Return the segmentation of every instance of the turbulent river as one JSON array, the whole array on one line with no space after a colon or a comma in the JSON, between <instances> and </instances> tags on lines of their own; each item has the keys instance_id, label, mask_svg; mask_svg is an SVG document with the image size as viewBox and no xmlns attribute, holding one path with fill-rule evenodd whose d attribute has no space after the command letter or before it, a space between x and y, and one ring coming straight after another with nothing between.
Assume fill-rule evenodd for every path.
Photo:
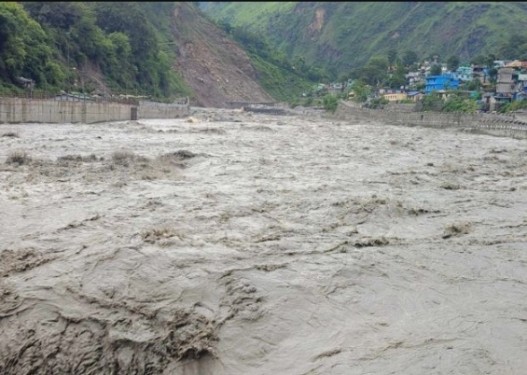
<instances>
[{"instance_id":1,"label":"turbulent river","mask_svg":"<svg viewBox=\"0 0 527 375\"><path fill-rule=\"evenodd\" d=\"M527 141L435 129L397 127L380 124L352 125L314 113L277 115L229 110L196 109L190 118L170 120L146 120L88 125L0 124L0 374L285 374L524 374L527 367Z\"/></svg>"}]
</instances>

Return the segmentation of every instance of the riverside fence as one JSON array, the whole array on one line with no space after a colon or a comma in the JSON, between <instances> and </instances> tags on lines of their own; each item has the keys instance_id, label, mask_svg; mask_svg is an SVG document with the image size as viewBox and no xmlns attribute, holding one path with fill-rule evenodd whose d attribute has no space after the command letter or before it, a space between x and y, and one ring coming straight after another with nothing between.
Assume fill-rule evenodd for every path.
<instances>
[{"instance_id":1,"label":"riverside fence","mask_svg":"<svg viewBox=\"0 0 527 375\"><path fill-rule=\"evenodd\" d=\"M527 122L517 119L512 115L507 115L483 113L476 113L472 114L464 113L409 112L401 112L386 110L361 108L351 104L341 101L338 106L335 112L335 117L355 123L361 123L378 122L390 125L411 126L419 126L441 128L456 128L480 132L493 135L505 136L509 136L517 138L527 138Z\"/></svg>"},{"instance_id":2,"label":"riverside fence","mask_svg":"<svg viewBox=\"0 0 527 375\"><path fill-rule=\"evenodd\" d=\"M38 99L32 98L0 97L0 123L93 123L111 121L133 120L151 118L175 118L187 116L190 112L188 99L169 104L125 99L126 100L92 100L73 98L44 98Z\"/></svg>"}]
</instances>

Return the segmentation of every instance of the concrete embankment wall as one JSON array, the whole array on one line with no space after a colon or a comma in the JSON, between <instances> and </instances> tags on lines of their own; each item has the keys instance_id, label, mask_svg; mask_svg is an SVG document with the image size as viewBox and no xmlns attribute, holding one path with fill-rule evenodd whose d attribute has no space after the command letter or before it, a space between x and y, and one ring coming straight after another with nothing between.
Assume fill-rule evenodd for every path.
<instances>
[{"instance_id":1,"label":"concrete embankment wall","mask_svg":"<svg viewBox=\"0 0 527 375\"><path fill-rule=\"evenodd\" d=\"M190 109L189 104L169 104L149 102L145 102L141 101L139 105L138 110L138 119L158 119L175 118L187 116L190 114Z\"/></svg>"},{"instance_id":2,"label":"concrete embankment wall","mask_svg":"<svg viewBox=\"0 0 527 375\"><path fill-rule=\"evenodd\" d=\"M131 116L131 105L107 102L60 101L51 99L0 98L0 123L24 123L31 122L54 123L92 123L106 121L130 120Z\"/></svg>"},{"instance_id":3,"label":"concrete embankment wall","mask_svg":"<svg viewBox=\"0 0 527 375\"><path fill-rule=\"evenodd\" d=\"M156 118L175 118L189 115L189 104L169 104L141 102L139 106L135 105L110 102L72 101L62 101L51 99L2 98L0 98L0 123L89 123L130 120L136 119L133 112L137 112L137 119Z\"/></svg>"},{"instance_id":4,"label":"concrete embankment wall","mask_svg":"<svg viewBox=\"0 0 527 375\"><path fill-rule=\"evenodd\" d=\"M512 116L481 113L470 114L464 113L446 113L424 112L414 112L410 113L362 108L344 102L340 102L335 113L337 118L355 123L363 123L378 122L390 125L417 126L444 128L450 127L500 136L509 136L517 138L527 138L527 122L516 119Z\"/></svg>"}]
</instances>

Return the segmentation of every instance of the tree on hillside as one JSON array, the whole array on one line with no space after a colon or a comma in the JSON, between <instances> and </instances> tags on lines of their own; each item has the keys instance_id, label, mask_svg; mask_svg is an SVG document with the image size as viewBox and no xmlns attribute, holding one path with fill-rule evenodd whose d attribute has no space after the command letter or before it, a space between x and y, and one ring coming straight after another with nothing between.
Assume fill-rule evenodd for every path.
<instances>
[{"instance_id":1,"label":"tree on hillside","mask_svg":"<svg viewBox=\"0 0 527 375\"><path fill-rule=\"evenodd\" d=\"M469 98L464 97L458 94L451 94L445 102L441 110L444 112L458 112L473 113L477 111L477 105L476 101Z\"/></svg>"},{"instance_id":2,"label":"tree on hillside","mask_svg":"<svg viewBox=\"0 0 527 375\"><path fill-rule=\"evenodd\" d=\"M442 110L444 105L444 101L441 95L442 94L436 93L438 92L433 92L428 95L425 96L422 100L420 104L422 112L423 111L440 111Z\"/></svg>"},{"instance_id":3,"label":"tree on hillside","mask_svg":"<svg viewBox=\"0 0 527 375\"><path fill-rule=\"evenodd\" d=\"M344 73L341 73L338 78L337 81L337 82L341 82L343 83L347 81L348 81L349 77L349 75Z\"/></svg>"},{"instance_id":4,"label":"tree on hillside","mask_svg":"<svg viewBox=\"0 0 527 375\"><path fill-rule=\"evenodd\" d=\"M430 71L430 75L434 76L437 75L441 75L442 73L441 65L437 64L433 64L435 65L432 65Z\"/></svg>"},{"instance_id":5,"label":"tree on hillside","mask_svg":"<svg viewBox=\"0 0 527 375\"><path fill-rule=\"evenodd\" d=\"M489 77L489 81L492 83L496 83L497 75L498 72L496 68L490 68L488 71Z\"/></svg>"},{"instance_id":6,"label":"tree on hillside","mask_svg":"<svg viewBox=\"0 0 527 375\"><path fill-rule=\"evenodd\" d=\"M452 72L454 72L458 68L460 64L460 60L457 56L453 55L447 59L447 69Z\"/></svg>"},{"instance_id":7,"label":"tree on hillside","mask_svg":"<svg viewBox=\"0 0 527 375\"><path fill-rule=\"evenodd\" d=\"M363 82L359 80L356 80L353 84L351 89L354 94L354 100L361 103L366 102L368 98L371 93L371 88Z\"/></svg>"},{"instance_id":8,"label":"tree on hillside","mask_svg":"<svg viewBox=\"0 0 527 375\"><path fill-rule=\"evenodd\" d=\"M471 59L471 64L478 65L485 65L486 61L487 60L485 56L481 54L479 54Z\"/></svg>"},{"instance_id":9,"label":"tree on hillside","mask_svg":"<svg viewBox=\"0 0 527 375\"><path fill-rule=\"evenodd\" d=\"M386 58L378 56L373 56L368 62L361 70L360 77L363 81L370 85L375 86L380 85L387 78L387 74L388 62Z\"/></svg>"},{"instance_id":10,"label":"tree on hillside","mask_svg":"<svg viewBox=\"0 0 527 375\"><path fill-rule=\"evenodd\" d=\"M223 19L217 21L217 25L222 29L228 34L230 34L233 28L230 23L227 19L223 18Z\"/></svg>"},{"instance_id":11,"label":"tree on hillside","mask_svg":"<svg viewBox=\"0 0 527 375\"><path fill-rule=\"evenodd\" d=\"M390 48L387 53L388 62L390 67L392 67L395 63L397 59L398 53L396 49L392 48Z\"/></svg>"},{"instance_id":12,"label":"tree on hillside","mask_svg":"<svg viewBox=\"0 0 527 375\"><path fill-rule=\"evenodd\" d=\"M71 35L72 39L80 48L85 58L93 61L98 66L103 63L104 59L108 56L111 46L104 33L95 23L95 16L92 14L86 14L71 28Z\"/></svg>"},{"instance_id":13,"label":"tree on hillside","mask_svg":"<svg viewBox=\"0 0 527 375\"><path fill-rule=\"evenodd\" d=\"M391 75L387 81L387 84L390 88L395 89L400 89L401 87L406 85L406 76L405 78L406 71L403 65L399 62L396 66L394 71Z\"/></svg>"},{"instance_id":14,"label":"tree on hillside","mask_svg":"<svg viewBox=\"0 0 527 375\"><path fill-rule=\"evenodd\" d=\"M0 6L0 79L14 84L19 76L32 79L41 87L51 84L56 84L64 79L64 73L58 65L52 61L53 52L49 45L49 37L37 22L30 18L26 11L20 4L13 2L2 2Z\"/></svg>"},{"instance_id":15,"label":"tree on hillside","mask_svg":"<svg viewBox=\"0 0 527 375\"><path fill-rule=\"evenodd\" d=\"M476 78L472 79L474 80L468 82L464 85L466 90L468 90L475 91L480 90L482 85L480 80Z\"/></svg>"},{"instance_id":16,"label":"tree on hillside","mask_svg":"<svg viewBox=\"0 0 527 375\"><path fill-rule=\"evenodd\" d=\"M415 52L411 50L406 50L408 51L405 51L402 58L402 62L404 65L405 66L410 66L417 62L418 61L418 57L416 53Z\"/></svg>"},{"instance_id":17,"label":"tree on hillside","mask_svg":"<svg viewBox=\"0 0 527 375\"><path fill-rule=\"evenodd\" d=\"M527 56L527 35L523 34L512 34L509 38L506 43L499 48L499 55L503 58L507 59L526 58Z\"/></svg>"},{"instance_id":18,"label":"tree on hillside","mask_svg":"<svg viewBox=\"0 0 527 375\"><path fill-rule=\"evenodd\" d=\"M498 60L497 59L497 57L493 54L492 53L487 56L486 61L485 63L487 67L492 68L494 67L494 61Z\"/></svg>"},{"instance_id":19,"label":"tree on hillside","mask_svg":"<svg viewBox=\"0 0 527 375\"><path fill-rule=\"evenodd\" d=\"M159 37L154 27L148 19L140 3L126 2L121 3L115 2L96 2L94 6L97 26L109 34L117 32L127 35L131 52L127 71L133 75L133 81L137 83L136 88L150 91L156 96L169 96L175 88L175 78L171 66L172 61L169 55L161 49ZM114 70L111 74L115 80L122 81L124 77ZM124 38L120 38L120 43L125 44Z\"/></svg>"},{"instance_id":20,"label":"tree on hillside","mask_svg":"<svg viewBox=\"0 0 527 375\"><path fill-rule=\"evenodd\" d=\"M80 20L87 10L84 4L75 2L25 2L24 7L32 17L42 25L46 26L50 26L64 30L68 30L76 23Z\"/></svg>"},{"instance_id":21,"label":"tree on hillside","mask_svg":"<svg viewBox=\"0 0 527 375\"><path fill-rule=\"evenodd\" d=\"M335 112L338 106L338 99L335 95L328 94L323 97L323 106L326 111Z\"/></svg>"}]
</instances>

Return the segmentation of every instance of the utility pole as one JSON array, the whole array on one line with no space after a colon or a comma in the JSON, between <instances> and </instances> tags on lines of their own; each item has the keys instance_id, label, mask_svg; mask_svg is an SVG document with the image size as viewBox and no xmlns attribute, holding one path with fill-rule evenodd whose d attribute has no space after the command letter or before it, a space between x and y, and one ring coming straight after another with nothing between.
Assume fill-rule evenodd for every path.
<instances>
[{"instance_id":1,"label":"utility pole","mask_svg":"<svg viewBox=\"0 0 527 375\"><path fill-rule=\"evenodd\" d=\"M67 57L68 77L71 72L70 59L70 52L69 37L69 33L67 33L66 36L67 55ZM71 85L71 81L68 79L68 80L67 92L70 92Z\"/></svg>"},{"instance_id":2,"label":"utility pole","mask_svg":"<svg viewBox=\"0 0 527 375\"><path fill-rule=\"evenodd\" d=\"M84 75L84 70L82 67L80 71L81 77L81 79L82 91L85 96L85 92Z\"/></svg>"}]
</instances>

